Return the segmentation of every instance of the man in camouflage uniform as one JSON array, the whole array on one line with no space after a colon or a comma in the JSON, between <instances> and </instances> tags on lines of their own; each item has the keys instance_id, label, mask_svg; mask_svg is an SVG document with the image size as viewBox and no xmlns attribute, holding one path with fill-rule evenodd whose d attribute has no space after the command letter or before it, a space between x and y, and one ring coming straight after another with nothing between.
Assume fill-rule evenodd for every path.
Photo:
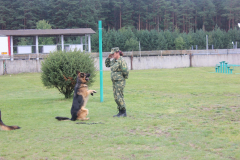
<instances>
[{"instance_id":1,"label":"man in camouflage uniform","mask_svg":"<svg viewBox=\"0 0 240 160\"><path fill-rule=\"evenodd\" d=\"M129 78L128 77L129 72L128 69L127 64L123 58L122 57L122 52L118 50L120 49L117 47L111 49L111 53L105 61L105 66L111 68L111 78L113 86L113 91L115 102L117 103L119 112L118 114L113 116L114 117L125 117L127 116L126 111L126 107L124 99L124 95L123 93L125 85L125 79ZM114 58L113 60L109 60L112 58Z\"/></svg>"}]
</instances>

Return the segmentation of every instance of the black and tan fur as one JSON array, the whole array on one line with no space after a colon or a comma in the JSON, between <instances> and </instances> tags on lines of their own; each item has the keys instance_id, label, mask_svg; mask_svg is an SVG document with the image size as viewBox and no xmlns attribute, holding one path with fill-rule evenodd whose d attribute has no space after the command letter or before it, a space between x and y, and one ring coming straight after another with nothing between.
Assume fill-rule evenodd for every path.
<instances>
[{"instance_id":1,"label":"black and tan fur","mask_svg":"<svg viewBox=\"0 0 240 160\"><path fill-rule=\"evenodd\" d=\"M77 76L76 83L74 89L73 101L71 111L72 118L70 119L66 117L56 117L57 120L73 120L71 121L80 120L88 120L87 116L89 112L88 109L85 108L88 101L89 94L94 95L92 94L97 92L94 90L88 90L88 86L87 83L89 79L90 75L91 74L82 73L78 71L77 72ZM64 75L64 79L67 80L69 80L67 79ZM73 83L73 79L70 79L72 81Z\"/></svg>"},{"instance_id":2,"label":"black and tan fur","mask_svg":"<svg viewBox=\"0 0 240 160\"><path fill-rule=\"evenodd\" d=\"M0 126L1 130L11 130L20 129L20 127L18 126L8 126L4 124L1 118L1 110L0 113Z\"/></svg>"}]
</instances>

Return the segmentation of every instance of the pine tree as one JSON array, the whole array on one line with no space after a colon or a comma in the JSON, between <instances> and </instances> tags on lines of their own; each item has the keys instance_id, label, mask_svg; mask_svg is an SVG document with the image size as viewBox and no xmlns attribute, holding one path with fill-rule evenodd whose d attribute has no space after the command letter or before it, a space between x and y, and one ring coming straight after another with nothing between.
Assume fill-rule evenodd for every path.
<instances>
[{"instance_id":1,"label":"pine tree","mask_svg":"<svg viewBox=\"0 0 240 160\"><path fill-rule=\"evenodd\" d=\"M212 31L211 35L212 33L213 43L212 43L214 46L214 48L222 49L228 46L225 44L228 44L228 38L226 38L226 32L222 30L221 31L219 27L214 27L216 28Z\"/></svg>"},{"instance_id":2,"label":"pine tree","mask_svg":"<svg viewBox=\"0 0 240 160\"><path fill-rule=\"evenodd\" d=\"M193 39L194 45L198 45L198 49L206 49L206 36L207 34L204 30L200 29L201 30L197 30L195 34L193 34L192 39Z\"/></svg>"},{"instance_id":3,"label":"pine tree","mask_svg":"<svg viewBox=\"0 0 240 160\"><path fill-rule=\"evenodd\" d=\"M149 33L150 37L151 37L150 46L149 46L151 50L157 50L158 46L158 34L160 33L155 30L151 30Z\"/></svg>"},{"instance_id":4,"label":"pine tree","mask_svg":"<svg viewBox=\"0 0 240 160\"><path fill-rule=\"evenodd\" d=\"M115 22L114 27L117 29L121 29L122 25L122 8L123 0L113 0L114 8Z\"/></svg>"},{"instance_id":5,"label":"pine tree","mask_svg":"<svg viewBox=\"0 0 240 160\"><path fill-rule=\"evenodd\" d=\"M164 32L162 30L160 33L159 31L158 38L158 45L157 50L167 50L167 42L164 36Z\"/></svg>"},{"instance_id":6,"label":"pine tree","mask_svg":"<svg viewBox=\"0 0 240 160\"><path fill-rule=\"evenodd\" d=\"M98 0L91 1L89 0L82 0L80 4L80 14L81 18L80 21L82 25L80 26L86 28L90 28L97 29L97 23L96 23L98 20L98 15L99 11L100 10L96 9L101 7Z\"/></svg>"},{"instance_id":7,"label":"pine tree","mask_svg":"<svg viewBox=\"0 0 240 160\"><path fill-rule=\"evenodd\" d=\"M215 7L215 6L212 1L213 0L202 0L198 2L197 6L200 7L201 10L198 13L198 14L201 18L202 28L204 30L211 30L215 28L213 19L216 14Z\"/></svg>"},{"instance_id":8,"label":"pine tree","mask_svg":"<svg viewBox=\"0 0 240 160\"><path fill-rule=\"evenodd\" d=\"M216 25L222 29L227 29L227 20L226 16L223 16L223 13L224 15L226 11L224 9L224 2L227 0L213 0L213 2L216 7L216 16L214 17L215 27Z\"/></svg>"},{"instance_id":9,"label":"pine tree","mask_svg":"<svg viewBox=\"0 0 240 160\"><path fill-rule=\"evenodd\" d=\"M188 32L195 26L194 19L195 4L192 1L188 0L180 0L180 4L177 18L179 22L178 23L178 27L181 27L183 32Z\"/></svg>"},{"instance_id":10,"label":"pine tree","mask_svg":"<svg viewBox=\"0 0 240 160\"><path fill-rule=\"evenodd\" d=\"M175 43L176 50L183 50L185 45L184 39L180 36L179 36L175 39L174 43Z\"/></svg>"},{"instance_id":11,"label":"pine tree","mask_svg":"<svg viewBox=\"0 0 240 160\"><path fill-rule=\"evenodd\" d=\"M129 26L133 27L133 18L132 20L133 12L133 6L129 0L124 0L122 6L122 25L126 27Z\"/></svg>"},{"instance_id":12,"label":"pine tree","mask_svg":"<svg viewBox=\"0 0 240 160\"><path fill-rule=\"evenodd\" d=\"M143 11L143 9L144 11L146 7L144 6L146 5L144 0L134 0L133 3L133 8L135 8L134 11L134 18L133 18L135 22L136 26L137 29L140 30L144 28L142 28L143 24L142 26L143 22L143 16L145 15Z\"/></svg>"},{"instance_id":13,"label":"pine tree","mask_svg":"<svg viewBox=\"0 0 240 160\"><path fill-rule=\"evenodd\" d=\"M147 51L152 50L151 45L151 40L152 36L151 38L150 33L148 30L144 30L142 36L142 40L143 44L142 42L141 45L143 48L143 50Z\"/></svg>"},{"instance_id":14,"label":"pine tree","mask_svg":"<svg viewBox=\"0 0 240 160\"><path fill-rule=\"evenodd\" d=\"M54 44L53 39L55 38L51 37L39 37L38 41L39 45L47 45ZM49 24L50 23L44 20L41 20L37 22L36 25L36 29L52 29L52 26Z\"/></svg>"},{"instance_id":15,"label":"pine tree","mask_svg":"<svg viewBox=\"0 0 240 160\"><path fill-rule=\"evenodd\" d=\"M171 1L165 0L164 9L164 20L163 18L164 24L164 30L173 29L173 25L172 20L173 17L171 17L171 13L173 12L173 6L171 6Z\"/></svg>"},{"instance_id":16,"label":"pine tree","mask_svg":"<svg viewBox=\"0 0 240 160\"><path fill-rule=\"evenodd\" d=\"M114 5L112 1L113 0L102 0L101 2L102 6L102 10L101 8L99 15L100 13L100 18L98 19L102 20L102 23L103 27L107 29L108 30L112 29L114 26Z\"/></svg>"},{"instance_id":17,"label":"pine tree","mask_svg":"<svg viewBox=\"0 0 240 160\"><path fill-rule=\"evenodd\" d=\"M235 28L238 22L239 24L240 18L240 5L239 0L226 0L224 4L225 7L224 8L226 11L225 15L224 13L223 16L227 17L228 21L228 31L231 27L233 30L234 26Z\"/></svg>"}]
</instances>

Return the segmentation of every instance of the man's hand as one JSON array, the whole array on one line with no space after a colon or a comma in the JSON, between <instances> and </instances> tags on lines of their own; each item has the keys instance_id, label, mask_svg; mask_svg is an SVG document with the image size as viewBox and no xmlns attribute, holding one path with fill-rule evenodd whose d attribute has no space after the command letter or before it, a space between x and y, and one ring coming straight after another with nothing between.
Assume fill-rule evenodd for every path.
<instances>
[{"instance_id":1,"label":"man's hand","mask_svg":"<svg viewBox=\"0 0 240 160\"><path fill-rule=\"evenodd\" d=\"M108 57L108 58L112 59L110 58L113 58L113 54L109 54Z\"/></svg>"}]
</instances>

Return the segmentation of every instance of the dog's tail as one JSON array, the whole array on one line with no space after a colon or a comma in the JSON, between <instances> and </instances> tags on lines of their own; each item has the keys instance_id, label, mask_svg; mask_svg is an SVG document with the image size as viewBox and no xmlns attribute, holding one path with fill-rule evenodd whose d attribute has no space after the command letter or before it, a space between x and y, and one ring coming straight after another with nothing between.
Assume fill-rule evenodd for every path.
<instances>
[{"instance_id":1,"label":"dog's tail","mask_svg":"<svg viewBox=\"0 0 240 160\"><path fill-rule=\"evenodd\" d=\"M70 120L72 120L66 117L55 117L58 121Z\"/></svg>"},{"instance_id":2,"label":"dog's tail","mask_svg":"<svg viewBox=\"0 0 240 160\"><path fill-rule=\"evenodd\" d=\"M3 121L2 123L1 114L1 109L0 112L0 125L4 125Z\"/></svg>"},{"instance_id":3,"label":"dog's tail","mask_svg":"<svg viewBox=\"0 0 240 160\"><path fill-rule=\"evenodd\" d=\"M0 112L0 128L3 130L11 130L20 129L20 127L18 126L6 126L3 122L1 118L1 109Z\"/></svg>"}]
</instances>

